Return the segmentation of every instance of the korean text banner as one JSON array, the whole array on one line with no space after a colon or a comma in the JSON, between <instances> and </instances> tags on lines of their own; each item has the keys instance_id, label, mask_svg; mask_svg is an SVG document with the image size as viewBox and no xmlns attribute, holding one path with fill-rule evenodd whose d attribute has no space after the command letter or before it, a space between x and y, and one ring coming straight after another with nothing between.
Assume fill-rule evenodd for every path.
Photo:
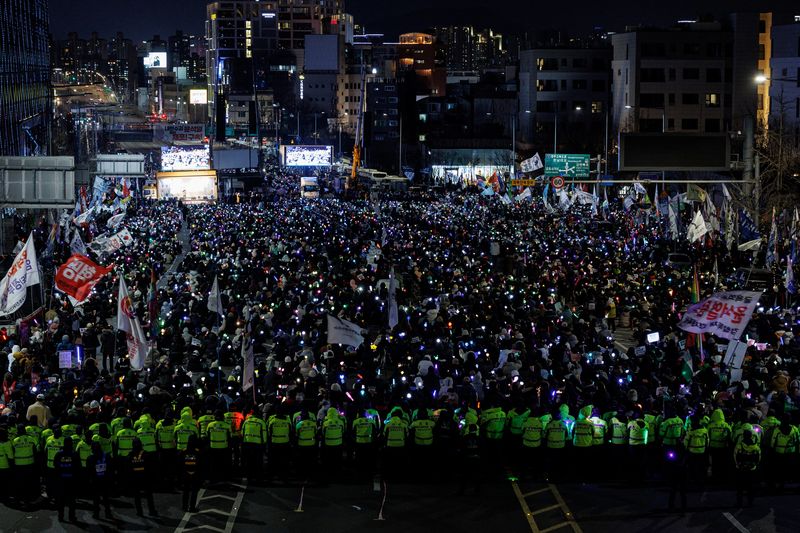
<instances>
[{"instance_id":1,"label":"korean text banner","mask_svg":"<svg viewBox=\"0 0 800 533\"><path fill-rule=\"evenodd\" d=\"M78 254L73 254L66 263L60 266L57 271L55 280L56 288L71 296L80 302L85 300L89 295L92 289L103 276L113 269L100 266L84 255Z\"/></svg>"},{"instance_id":2,"label":"korean text banner","mask_svg":"<svg viewBox=\"0 0 800 533\"><path fill-rule=\"evenodd\" d=\"M696 333L706 333L713 334L719 337L733 340L739 338L747 326L758 303L762 292L742 291L728 291L717 293L695 305L689 307L678 326L685 331Z\"/></svg>"}]
</instances>

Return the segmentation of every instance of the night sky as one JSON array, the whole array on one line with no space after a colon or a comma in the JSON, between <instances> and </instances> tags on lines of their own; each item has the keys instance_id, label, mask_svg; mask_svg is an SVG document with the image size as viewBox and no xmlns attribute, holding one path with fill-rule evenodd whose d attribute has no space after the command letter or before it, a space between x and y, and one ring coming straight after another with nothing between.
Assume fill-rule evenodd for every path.
<instances>
[{"instance_id":1,"label":"night sky","mask_svg":"<svg viewBox=\"0 0 800 533\"><path fill-rule=\"evenodd\" d=\"M796 0L688 0L653 2L642 0L568 0L564 2L537 2L533 0L498 1L480 0L347 0L347 9L370 32L392 36L402 32L424 30L433 25L470 24L480 28L488 26L503 31L519 32L536 29L565 29L579 34L590 31L593 26L601 26L609 30L623 30L626 25L639 24L667 25L679 19L693 19L705 13L720 15L737 11L752 11L756 3L759 10L773 10L800 14L800 3ZM64 38L69 31L76 31L86 38L93 30L108 38L120 30L133 39L147 39L156 34L166 37L181 29L186 33L201 34L204 30L206 0L50 0L51 30L56 39Z\"/></svg>"}]
</instances>

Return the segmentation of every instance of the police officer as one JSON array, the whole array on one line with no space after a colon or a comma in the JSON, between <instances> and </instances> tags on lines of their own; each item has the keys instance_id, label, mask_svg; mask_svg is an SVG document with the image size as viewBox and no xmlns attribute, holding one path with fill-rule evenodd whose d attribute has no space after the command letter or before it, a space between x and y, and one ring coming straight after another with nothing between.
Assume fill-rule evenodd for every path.
<instances>
[{"instance_id":1,"label":"police officer","mask_svg":"<svg viewBox=\"0 0 800 533\"><path fill-rule=\"evenodd\" d=\"M522 452L521 461L523 473L527 474L531 473L535 465L541 464L541 454L544 431L544 426L541 416L529 416L522 425Z\"/></svg>"},{"instance_id":2,"label":"police officer","mask_svg":"<svg viewBox=\"0 0 800 533\"><path fill-rule=\"evenodd\" d=\"M578 465L593 464L593 453L594 425L591 419L592 406L588 405L580 410L578 419L574 427L572 442L572 461L569 462L573 467L570 474L574 476L577 472Z\"/></svg>"},{"instance_id":3,"label":"police officer","mask_svg":"<svg viewBox=\"0 0 800 533\"><path fill-rule=\"evenodd\" d=\"M351 422L351 437L355 458L355 462L359 466L358 471L363 472L367 475L373 474L375 455L374 448L376 429L375 425L366 410L362 410L360 414Z\"/></svg>"},{"instance_id":4,"label":"police officer","mask_svg":"<svg viewBox=\"0 0 800 533\"><path fill-rule=\"evenodd\" d=\"M480 492L483 475L483 464L481 460L480 439L479 433L480 431L478 424L471 423L464 426L461 436L459 450L460 464L458 469L460 480L460 485L458 491L458 495L463 495L467 486L471 480L476 493Z\"/></svg>"},{"instance_id":5,"label":"police officer","mask_svg":"<svg viewBox=\"0 0 800 533\"><path fill-rule=\"evenodd\" d=\"M498 406L494 406L482 411L479 417L479 425L484 446L488 452L487 456L493 460L499 458L502 441L504 435L506 416L504 411Z\"/></svg>"},{"instance_id":6,"label":"police officer","mask_svg":"<svg viewBox=\"0 0 800 533\"><path fill-rule=\"evenodd\" d=\"M709 441L707 429L701 425L701 418L697 413L690 418L691 427L684 437L684 445L688 453L687 458L689 473L693 481L697 483L702 487L704 485L707 471L707 452Z\"/></svg>"},{"instance_id":7,"label":"police officer","mask_svg":"<svg viewBox=\"0 0 800 533\"><path fill-rule=\"evenodd\" d=\"M63 449L65 440L61 435L60 427L56 425L52 430L52 435L46 438L44 447L45 461L45 478L47 494L50 499L54 502L57 495L59 482L56 473L54 460L56 455Z\"/></svg>"},{"instance_id":8,"label":"police officer","mask_svg":"<svg viewBox=\"0 0 800 533\"><path fill-rule=\"evenodd\" d=\"M186 450L190 439L193 436L199 439L199 431L198 426L192 417L191 410L187 411L185 407L181 413L180 420L175 426L174 433L175 435L176 449L181 452Z\"/></svg>"},{"instance_id":9,"label":"police officer","mask_svg":"<svg viewBox=\"0 0 800 533\"><path fill-rule=\"evenodd\" d=\"M79 459L73 448L73 441L70 437L63 440L63 448L55 454L53 460L55 475L57 480L56 491L56 503L59 521L64 521L64 507L66 506L69 510L69 522L76 522L75 507L76 481L77 473L79 466Z\"/></svg>"},{"instance_id":10,"label":"police officer","mask_svg":"<svg viewBox=\"0 0 800 533\"><path fill-rule=\"evenodd\" d=\"M0 426L0 486L7 487L12 485L12 469L14 462L14 450L13 445L9 438L8 430L6 426Z\"/></svg>"},{"instance_id":11,"label":"police officer","mask_svg":"<svg viewBox=\"0 0 800 533\"><path fill-rule=\"evenodd\" d=\"M628 436L629 466L630 477L632 481L637 482L644 481L645 464L646 456L646 448L649 436L647 425L644 419L640 418L636 418L629 421L627 427Z\"/></svg>"},{"instance_id":12,"label":"police officer","mask_svg":"<svg viewBox=\"0 0 800 533\"><path fill-rule=\"evenodd\" d=\"M87 460L87 466L86 468L89 481L89 485L93 501L93 516L95 519L99 518L100 505L101 499L103 504L106 518L111 520L113 516L111 511L109 493L111 490L111 458L109 454L105 452L99 442L93 441L91 445L91 449L92 453Z\"/></svg>"},{"instance_id":13,"label":"police officer","mask_svg":"<svg viewBox=\"0 0 800 533\"><path fill-rule=\"evenodd\" d=\"M210 469L212 480L216 481L220 481L226 478L230 461L230 425L224 420L224 416L222 410L217 410L215 414L215 420L209 424L207 430L209 446L209 458L211 469Z\"/></svg>"},{"instance_id":14,"label":"police officer","mask_svg":"<svg viewBox=\"0 0 800 533\"><path fill-rule=\"evenodd\" d=\"M322 445L322 462L328 469L329 475L338 471L342 459L345 427L345 422L336 409L332 407L327 410L325 417L321 422L320 433L320 441Z\"/></svg>"},{"instance_id":15,"label":"police officer","mask_svg":"<svg viewBox=\"0 0 800 533\"><path fill-rule=\"evenodd\" d=\"M731 450L731 426L726 422L724 414L721 409L716 409L712 412L710 421L706 428L708 432L709 440L709 454L711 462L711 466L712 478L716 481L723 481L726 474L729 470L730 461L732 457Z\"/></svg>"},{"instance_id":16,"label":"police officer","mask_svg":"<svg viewBox=\"0 0 800 533\"><path fill-rule=\"evenodd\" d=\"M243 440L242 449L242 455L244 466L248 479L254 480L260 478L263 463L264 451L267 440L267 423L254 412L248 415L242 425L242 436Z\"/></svg>"},{"instance_id":17,"label":"police officer","mask_svg":"<svg viewBox=\"0 0 800 533\"><path fill-rule=\"evenodd\" d=\"M281 476L285 482L287 477L289 457L290 453L290 445L292 434L292 425L289 417L282 405L277 412L269 417L267 430L268 434L268 460L271 472Z\"/></svg>"},{"instance_id":18,"label":"police officer","mask_svg":"<svg viewBox=\"0 0 800 533\"><path fill-rule=\"evenodd\" d=\"M309 416L307 410L303 409L297 415L297 421L295 425L295 436L297 449L297 469L306 482L317 463L317 456L316 423Z\"/></svg>"},{"instance_id":19,"label":"police officer","mask_svg":"<svg viewBox=\"0 0 800 533\"><path fill-rule=\"evenodd\" d=\"M133 442L133 446L129 454L124 457L127 484L133 494L138 516L143 516L142 501L142 494L147 499L148 511L151 516L158 516L153 497L153 487L154 465L148 463L147 458L142 447L141 441L135 438Z\"/></svg>"},{"instance_id":20,"label":"police officer","mask_svg":"<svg viewBox=\"0 0 800 533\"><path fill-rule=\"evenodd\" d=\"M19 497L20 501L25 509L36 498L38 485L38 475L35 458L37 447L35 438L27 434L24 424L19 424L17 427L18 436L14 439L12 443L15 467L15 474L16 480L19 485Z\"/></svg>"},{"instance_id":21,"label":"police officer","mask_svg":"<svg viewBox=\"0 0 800 533\"><path fill-rule=\"evenodd\" d=\"M410 440L413 441L415 453L415 466L420 467L426 464L426 459L433 445L435 422L429 418L427 409L421 409L418 414L418 418L412 422L409 429L410 433Z\"/></svg>"},{"instance_id":22,"label":"police officer","mask_svg":"<svg viewBox=\"0 0 800 533\"><path fill-rule=\"evenodd\" d=\"M547 479L555 478L559 468L565 465L566 446L568 431L566 423L561 417L562 415L560 412L559 415L551 420L544 429L544 440L546 445L547 455Z\"/></svg>"},{"instance_id":23,"label":"police officer","mask_svg":"<svg viewBox=\"0 0 800 533\"><path fill-rule=\"evenodd\" d=\"M242 427L244 420L243 414L233 405L231 405L228 412L224 413L224 419L229 424L231 433L231 439L230 446L232 453L232 459L234 468L238 468L240 466L240 462L242 438Z\"/></svg>"},{"instance_id":24,"label":"police officer","mask_svg":"<svg viewBox=\"0 0 800 533\"><path fill-rule=\"evenodd\" d=\"M752 506L754 498L754 484L756 472L761 460L761 452L757 443L757 439L752 431L747 430L742 433L741 438L734 448L734 462L736 469L737 507L742 507L744 493L746 493L748 501L748 506Z\"/></svg>"},{"instance_id":25,"label":"police officer","mask_svg":"<svg viewBox=\"0 0 800 533\"><path fill-rule=\"evenodd\" d=\"M408 424L402 416L392 416L385 424L383 428L384 448L383 466L385 475L390 477L402 471L405 465L406 441L409 431Z\"/></svg>"},{"instance_id":26,"label":"police officer","mask_svg":"<svg viewBox=\"0 0 800 533\"><path fill-rule=\"evenodd\" d=\"M175 472L177 447L174 420L171 413L167 412L162 420L157 423L155 427L155 434L158 450L158 456L161 474L169 485L171 487L175 477Z\"/></svg>"},{"instance_id":27,"label":"police officer","mask_svg":"<svg viewBox=\"0 0 800 533\"><path fill-rule=\"evenodd\" d=\"M800 442L800 434L797 427L791 425L791 414L785 413L781 419L781 424L772 431L770 446L771 455L769 467L770 473L770 484L773 488L777 487L781 492L784 488L787 477L793 475L796 462L796 456Z\"/></svg>"},{"instance_id":28,"label":"police officer","mask_svg":"<svg viewBox=\"0 0 800 533\"><path fill-rule=\"evenodd\" d=\"M202 481L202 458L199 439L196 435L191 435L188 440L186 448L180 452L181 475L182 489L182 509L187 512L197 513L197 502L198 494Z\"/></svg>"},{"instance_id":29,"label":"police officer","mask_svg":"<svg viewBox=\"0 0 800 533\"><path fill-rule=\"evenodd\" d=\"M132 428L131 419L126 417L121 422L121 429L118 430L114 437L114 447L115 457L119 459L124 459L130 454L133 449L134 441L138 440L138 435Z\"/></svg>"}]
</instances>

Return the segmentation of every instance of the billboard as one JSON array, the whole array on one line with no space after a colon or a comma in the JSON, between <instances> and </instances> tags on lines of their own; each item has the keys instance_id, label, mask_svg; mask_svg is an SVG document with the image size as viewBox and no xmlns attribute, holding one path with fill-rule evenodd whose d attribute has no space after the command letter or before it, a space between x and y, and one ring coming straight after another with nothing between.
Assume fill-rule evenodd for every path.
<instances>
[{"instance_id":1,"label":"billboard","mask_svg":"<svg viewBox=\"0 0 800 533\"><path fill-rule=\"evenodd\" d=\"M211 170L199 171L161 172L156 174L158 199L179 199L188 203L200 203L216 201L218 192L216 171Z\"/></svg>"},{"instance_id":2,"label":"billboard","mask_svg":"<svg viewBox=\"0 0 800 533\"><path fill-rule=\"evenodd\" d=\"M157 142L171 143L180 141L185 142L202 143L205 137L205 126L202 124L153 124L153 139Z\"/></svg>"},{"instance_id":3,"label":"billboard","mask_svg":"<svg viewBox=\"0 0 800 533\"><path fill-rule=\"evenodd\" d=\"M170 146L161 148L161 171L210 170L210 154L208 145L202 145L200 146Z\"/></svg>"},{"instance_id":4,"label":"billboard","mask_svg":"<svg viewBox=\"0 0 800 533\"><path fill-rule=\"evenodd\" d=\"M625 133L620 136L620 145L619 166L621 171L653 171L657 170L686 171L730 171L730 143L727 134L694 134L658 133L646 134Z\"/></svg>"},{"instance_id":5,"label":"billboard","mask_svg":"<svg viewBox=\"0 0 800 533\"><path fill-rule=\"evenodd\" d=\"M571 178L590 177L590 158L589 154L559 154L546 154L545 159L545 176L550 177L558 176Z\"/></svg>"},{"instance_id":6,"label":"billboard","mask_svg":"<svg viewBox=\"0 0 800 533\"><path fill-rule=\"evenodd\" d=\"M190 104L204 105L208 103L207 89L190 89L189 94L189 98Z\"/></svg>"},{"instance_id":7,"label":"billboard","mask_svg":"<svg viewBox=\"0 0 800 533\"><path fill-rule=\"evenodd\" d=\"M167 52L149 52L143 59L143 64L146 69L153 68L167 68Z\"/></svg>"},{"instance_id":8,"label":"billboard","mask_svg":"<svg viewBox=\"0 0 800 533\"><path fill-rule=\"evenodd\" d=\"M282 145L281 152L283 156L283 162L284 166L304 167L307 166L331 166L333 162L333 147L330 145Z\"/></svg>"}]
</instances>

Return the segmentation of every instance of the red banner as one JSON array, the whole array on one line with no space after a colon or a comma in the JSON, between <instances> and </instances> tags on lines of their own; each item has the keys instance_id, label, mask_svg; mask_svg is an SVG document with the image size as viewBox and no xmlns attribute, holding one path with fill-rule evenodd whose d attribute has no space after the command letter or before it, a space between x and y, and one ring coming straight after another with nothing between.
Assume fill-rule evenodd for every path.
<instances>
[{"instance_id":1,"label":"red banner","mask_svg":"<svg viewBox=\"0 0 800 533\"><path fill-rule=\"evenodd\" d=\"M91 290L103 276L111 271L113 267L103 267L95 263L87 257L79 254L73 254L66 263L60 266L57 271L55 279L56 288L69 295L80 302L84 301L89 295Z\"/></svg>"}]
</instances>

